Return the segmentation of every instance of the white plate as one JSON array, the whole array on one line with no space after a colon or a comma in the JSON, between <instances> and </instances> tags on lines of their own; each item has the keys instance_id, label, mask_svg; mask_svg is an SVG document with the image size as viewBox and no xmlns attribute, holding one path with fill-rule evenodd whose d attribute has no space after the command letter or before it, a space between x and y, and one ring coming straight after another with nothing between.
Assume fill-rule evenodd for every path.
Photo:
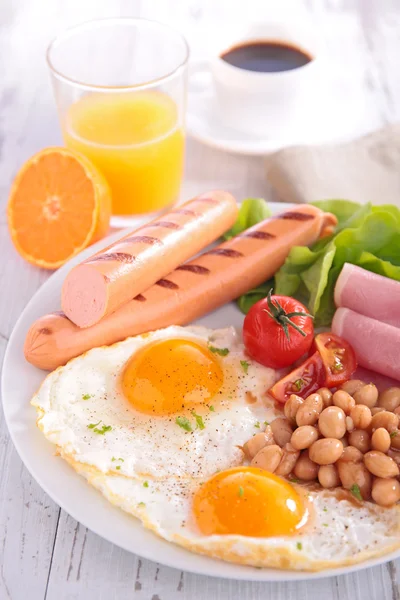
<instances>
[{"instance_id":1,"label":"white plate","mask_svg":"<svg viewBox=\"0 0 400 600\"><path fill-rule=\"evenodd\" d=\"M51 498L75 519L102 537L126 550L168 566L201 574L234 579L261 581L285 581L318 578L347 573L369 566L376 565L399 556L400 552L356 566L317 573L306 573L239 566L210 558L197 555L165 541L144 529L138 520L110 504L92 487L60 458L54 455L54 446L47 441L35 425L36 411L30 404L30 399L39 386L46 374L26 362L23 355L23 345L26 334L33 321L44 314L59 309L59 301L62 282L70 268L107 244L119 239L123 233L118 232L86 250L55 273L38 291L28 304L18 321L11 336L4 359L2 378L2 394L4 413L11 437L20 456L30 473ZM208 327L217 328L231 325L240 326L243 318L236 305L232 303L203 318L198 322ZM282 209L282 205L270 203L275 214Z\"/></svg>"},{"instance_id":2,"label":"white plate","mask_svg":"<svg viewBox=\"0 0 400 600\"><path fill-rule=\"evenodd\" d=\"M280 137L259 137L238 131L223 125L215 108L215 96L210 72L205 68L196 69L195 63L195 70L189 81L189 94L186 121L188 134L203 143L219 149L245 155L266 155L288 146L346 142L369 131L365 100L353 86L351 81L344 79L338 79L339 75L334 75L325 90L319 90L321 97L320 101L309 105L307 113L298 112L290 124L283 122Z\"/></svg>"}]
</instances>

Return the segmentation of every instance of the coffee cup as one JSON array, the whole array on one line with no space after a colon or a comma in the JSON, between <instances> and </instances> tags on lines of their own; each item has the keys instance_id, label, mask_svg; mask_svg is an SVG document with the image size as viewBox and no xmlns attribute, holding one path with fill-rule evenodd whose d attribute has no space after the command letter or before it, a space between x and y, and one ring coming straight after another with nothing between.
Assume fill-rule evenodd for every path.
<instances>
[{"instance_id":1,"label":"coffee cup","mask_svg":"<svg viewBox=\"0 0 400 600\"><path fill-rule=\"evenodd\" d=\"M293 22L281 20L254 24L221 45L208 64L213 78L215 109L222 124L243 133L265 137L282 136L287 129L307 111L312 110L319 98L319 92L322 86L321 53L321 43L312 28L303 22Z\"/></svg>"}]
</instances>

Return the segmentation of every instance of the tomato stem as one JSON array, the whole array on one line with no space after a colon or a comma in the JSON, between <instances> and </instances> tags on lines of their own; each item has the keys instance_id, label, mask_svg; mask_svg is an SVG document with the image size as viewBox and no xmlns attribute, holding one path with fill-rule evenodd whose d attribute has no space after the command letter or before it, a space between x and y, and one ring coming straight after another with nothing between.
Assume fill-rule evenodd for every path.
<instances>
[{"instance_id":1,"label":"tomato stem","mask_svg":"<svg viewBox=\"0 0 400 600\"><path fill-rule=\"evenodd\" d=\"M304 337L306 336L306 332L304 332L302 328L292 321L291 318L297 316L301 316L308 317L312 319L315 318L310 314L305 312L299 311L287 313L285 311L281 304L276 300L272 300L272 289L269 290L267 298L267 303L270 310L262 309L283 328L286 337L290 342L290 334L288 326L292 327L297 331Z\"/></svg>"}]
</instances>

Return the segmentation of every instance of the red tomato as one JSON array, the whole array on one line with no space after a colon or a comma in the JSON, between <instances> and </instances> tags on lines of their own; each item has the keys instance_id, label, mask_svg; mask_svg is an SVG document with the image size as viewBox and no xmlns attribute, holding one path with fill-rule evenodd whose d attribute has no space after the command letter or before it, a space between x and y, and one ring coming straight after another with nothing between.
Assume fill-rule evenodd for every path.
<instances>
[{"instance_id":1,"label":"red tomato","mask_svg":"<svg viewBox=\"0 0 400 600\"><path fill-rule=\"evenodd\" d=\"M320 354L324 365L327 387L335 387L342 384L349 379L357 367L357 363L354 350L348 342L330 332L318 334L315 338L315 348Z\"/></svg>"},{"instance_id":2,"label":"red tomato","mask_svg":"<svg viewBox=\"0 0 400 600\"><path fill-rule=\"evenodd\" d=\"M316 352L302 364L276 383L273 387L268 390L268 393L280 402L285 403L291 394L296 394L305 399L309 395L325 385L325 372L320 352Z\"/></svg>"},{"instance_id":3,"label":"red tomato","mask_svg":"<svg viewBox=\"0 0 400 600\"><path fill-rule=\"evenodd\" d=\"M265 366L276 369L285 367L290 365L302 356L309 350L313 340L314 331L312 318L303 304L290 297L276 295L272 296L270 291L267 298L261 300L252 306L245 318L243 329L243 339L246 350L250 357Z\"/></svg>"}]
</instances>

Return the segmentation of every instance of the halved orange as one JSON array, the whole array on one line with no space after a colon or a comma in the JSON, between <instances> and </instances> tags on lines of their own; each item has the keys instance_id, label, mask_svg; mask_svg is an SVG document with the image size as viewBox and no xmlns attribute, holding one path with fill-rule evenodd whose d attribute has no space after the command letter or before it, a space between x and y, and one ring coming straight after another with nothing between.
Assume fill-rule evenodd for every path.
<instances>
[{"instance_id":1,"label":"halved orange","mask_svg":"<svg viewBox=\"0 0 400 600\"><path fill-rule=\"evenodd\" d=\"M47 269L54 269L59 267L86 247L107 234L111 213L111 193L105 178L87 158L79 153L65 148L52 147L38 152L27 161L16 176L12 186L7 209L9 228L12 240L19 254L31 263Z\"/></svg>"}]
</instances>

